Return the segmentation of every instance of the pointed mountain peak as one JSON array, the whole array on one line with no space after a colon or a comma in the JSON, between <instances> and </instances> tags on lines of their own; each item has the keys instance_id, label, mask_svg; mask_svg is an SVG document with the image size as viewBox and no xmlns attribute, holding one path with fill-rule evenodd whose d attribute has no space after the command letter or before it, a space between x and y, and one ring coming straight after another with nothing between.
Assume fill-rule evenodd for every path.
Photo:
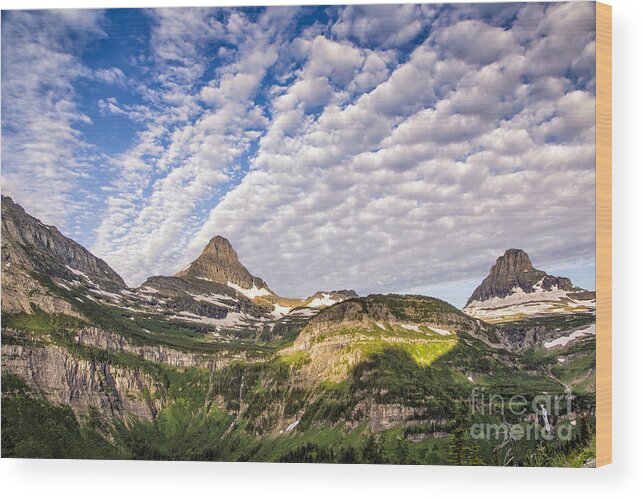
<instances>
[{"instance_id":1,"label":"pointed mountain peak","mask_svg":"<svg viewBox=\"0 0 643 499\"><path fill-rule=\"evenodd\" d=\"M574 288L569 278L550 276L546 272L534 268L528 254L521 249L507 249L504 254L497 259L495 264L491 268L489 274L476 289L469 299L467 305L475 301L483 301L495 298L504 298L516 292L516 290L521 290L525 293L534 293L536 284L546 291L554 288L567 291Z\"/></svg>"},{"instance_id":2,"label":"pointed mountain peak","mask_svg":"<svg viewBox=\"0 0 643 499\"><path fill-rule=\"evenodd\" d=\"M210 255L217 259L232 260L238 261L238 255L230 243L229 240L221 236L217 235L212 238L204 248L201 256Z\"/></svg>"},{"instance_id":3,"label":"pointed mountain peak","mask_svg":"<svg viewBox=\"0 0 643 499\"><path fill-rule=\"evenodd\" d=\"M225 248L234 251L234 250L228 239L219 235L215 235L217 236L212 237L208 243L205 247L203 251L207 251L219 248Z\"/></svg>"},{"instance_id":4,"label":"pointed mountain peak","mask_svg":"<svg viewBox=\"0 0 643 499\"><path fill-rule=\"evenodd\" d=\"M217 235L210 240L203 250L200 256L185 268L176 274L177 277L197 279L225 284L252 298L259 296L273 294L262 279L254 276L240 262L237 253L229 241L224 237Z\"/></svg>"},{"instance_id":5,"label":"pointed mountain peak","mask_svg":"<svg viewBox=\"0 0 643 499\"><path fill-rule=\"evenodd\" d=\"M534 268L528 254L524 250L512 248L505 251L505 253L496 260L496 266L503 264L518 270L533 270Z\"/></svg>"}]
</instances>

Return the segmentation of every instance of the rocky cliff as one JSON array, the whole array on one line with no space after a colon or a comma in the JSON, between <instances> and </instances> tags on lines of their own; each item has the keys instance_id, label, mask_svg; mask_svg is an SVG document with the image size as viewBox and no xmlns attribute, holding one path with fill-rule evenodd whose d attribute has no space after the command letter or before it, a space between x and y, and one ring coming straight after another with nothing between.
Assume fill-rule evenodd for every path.
<instances>
[{"instance_id":1,"label":"rocky cliff","mask_svg":"<svg viewBox=\"0 0 643 499\"><path fill-rule=\"evenodd\" d=\"M139 370L118 366L106 362L75 357L66 349L56 345L2 344L2 362L3 372L19 376L40 396L57 405L68 405L80 413L86 413L92 408L96 409L104 416L110 418L131 415L145 419L153 419L164 402L164 387L150 375Z\"/></svg>"}]
</instances>

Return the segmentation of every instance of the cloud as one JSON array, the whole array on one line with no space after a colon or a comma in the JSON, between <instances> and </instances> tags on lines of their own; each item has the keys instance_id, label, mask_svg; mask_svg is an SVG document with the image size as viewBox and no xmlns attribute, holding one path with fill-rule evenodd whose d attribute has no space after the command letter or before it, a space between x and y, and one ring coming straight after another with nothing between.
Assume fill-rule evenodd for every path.
<instances>
[{"instance_id":1,"label":"cloud","mask_svg":"<svg viewBox=\"0 0 643 499\"><path fill-rule=\"evenodd\" d=\"M577 90L565 74L571 64L561 64L558 72L541 72L535 77L527 54L537 41L527 38L520 44L511 32L479 22L464 22L436 31L374 89L360 96L352 105L329 105L312 121L303 114L295 114L286 134L282 131L281 115L270 124L255 160L255 169L215 207L190 249L194 255L212 233L228 235L252 270L261 274L275 289L303 295L314 291L313 287L357 287L361 292L406 290L467 278L485 268L507 247L522 246L542 262L593 256L593 138L583 134L592 122L594 108L591 93ZM474 34L457 47L450 43L457 32L468 31ZM471 53L468 49L478 39L494 41ZM552 11L540 15L556 16Z\"/></svg>"},{"instance_id":2,"label":"cloud","mask_svg":"<svg viewBox=\"0 0 643 499\"><path fill-rule=\"evenodd\" d=\"M125 151L105 157L113 180L100 191L105 204L93 247L134 285L154 273L171 274L195 258L213 234L227 236L251 271L263 277L280 294L304 296L320 289L356 288L360 293L447 289L457 298L453 283L470 283L483 276L497 256L509 247L522 247L541 265L571 266L594 259L594 76L595 42L593 11L588 3L557 4L455 5L439 9L423 6L352 6L324 11L289 9L189 9L149 10L148 55L140 60L146 75L135 84L138 99L103 94L95 100L98 112L127 119L136 125L135 141ZM86 77L133 85L130 72L109 66ZM73 123L84 118L64 104L58 111L69 112L70 136L78 138ZM72 63L64 81L73 91L73 74L87 71Z\"/></svg>"},{"instance_id":3,"label":"cloud","mask_svg":"<svg viewBox=\"0 0 643 499\"><path fill-rule=\"evenodd\" d=\"M270 14L261 17L256 23L238 13L231 14L224 23L216 20L212 11L189 11L176 21L171 11L151 12L155 25L152 35L157 80L160 84L158 110L149 120L136 145L113 162L121 169L120 177L114 182L115 194L108 202L108 210L98 230L95 248L102 254L110 255L118 263L114 266L136 283L154 272L172 272L182 250L200 226L199 213L223 192L228 184L237 182L242 174L240 161L267 122L262 110L253 100L267 71L276 62L278 45ZM203 80L206 64L191 65L194 60L206 61L206 46L222 41L239 44L234 47L234 56L229 63L218 67L214 79ZM276 23L285 22L284 10L280 10L276 16ZM142 192L151 193L143 199Z\"/></svg>"},{"instance_id":4,"label":"cloud","mask_svg":"<svg viewBox=\"0 0 643 499\"><path fill-rule=\"evenodd\" d=\"M439 30L432 35L433 42L439 46L444 54L474 64L483 66L513 53L519 53L523 50L515 41L511 31L489 25L479 20L466 20Z\"/></svg>"},{"instance_id":5,"label":"cloud","mask_svg":"<svg viewBox=\"0 0 643 499\"><path fill-rule=\"evenodd\" d=\"M104 12L96 10L65 10L48 11L10 11L2 14L2 34L3 65L2 76L2 183L3 192L16 198L25 208L36 216L74 232L74 218L81 215L86 206L80 193L90 196L83 186L86 178L92 174L91 145L87 143L77 127L91 123L90 117L78 110L76 84L80 79L92 77L91 71L81 62L79 54L86 44L105 35L101 27Z\"/></svg>"},{"instance_id":6,"label":"cloud","mask_svg":"<svg viewBox=\"0 0 643 499\"><path fill-rule=\"evenodd\" d=\"M349 6L345 8L332 28L332 33L341 38L351 38L363 45L385 48L397 47L408 43L421 33L437 12L437 8L427 5L418 5L406 4L404 5L387 5Z\"/></svg>"},{"instance_id":7,"label":"cloud","mask_svg":"<svg viewBox=\"0 0 643 499\"><path fill-rule=\"evenodd\" d=\"M97 79L113 85L116 84L124 84L127 78L121 69L116 67L100 69L94 72L94 75Z\"/></svg>"}]
</instances>

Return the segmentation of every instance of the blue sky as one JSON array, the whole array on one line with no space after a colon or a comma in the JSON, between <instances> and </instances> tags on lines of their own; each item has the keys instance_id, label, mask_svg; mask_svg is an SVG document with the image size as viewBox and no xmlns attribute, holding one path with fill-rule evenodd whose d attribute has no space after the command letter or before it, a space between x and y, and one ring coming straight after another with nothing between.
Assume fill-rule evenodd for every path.
<instances>
[{"instance_id":1,"label":"blue sky","mask_svg":"<svg viewBox=\"0 0 643 499\"><path fill-rule=\"evenodd\" d=\"M429 292L461 306L498 256L511 246L526 249L537 267L572 277L577 284L594 289L594 9L589 3L551 4L403 5L312 7L3 11L2 21L2 192L102 257L133 286L153 274L172 274L192 260L215 233L229 238L246 265L281 295L304 296L321 289L354 288L360 292Z\"/></svg>"}]
</instances>

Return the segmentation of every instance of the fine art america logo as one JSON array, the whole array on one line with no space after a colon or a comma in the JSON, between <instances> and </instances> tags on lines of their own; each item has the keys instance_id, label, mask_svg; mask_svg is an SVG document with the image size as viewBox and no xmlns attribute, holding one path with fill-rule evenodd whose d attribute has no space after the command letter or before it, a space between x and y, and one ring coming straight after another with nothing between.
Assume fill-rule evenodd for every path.
<instances>
[{"instance_id":1,"label":"fine art america logo","mask_svg":"<svg viewBox=\"0 0 643 499\"><path fill-rule=\"evenodd\" d=\"M568 441L572 439L575 420L569 420L573 413L572 404L573 397L572 393L558 394L544 394L538 395L529 400L523 395L514 395L509 397L498 394L487 394L484 389L474 388L471 393L470 406L470 412L473 419L484 420L472 424L469 429L470 436L474 439L497 440L553 440ZM491 422L498 419L502 419L502 422ZM560 419L561 423L557 424Z\"/></svg>"}]
</instances>

